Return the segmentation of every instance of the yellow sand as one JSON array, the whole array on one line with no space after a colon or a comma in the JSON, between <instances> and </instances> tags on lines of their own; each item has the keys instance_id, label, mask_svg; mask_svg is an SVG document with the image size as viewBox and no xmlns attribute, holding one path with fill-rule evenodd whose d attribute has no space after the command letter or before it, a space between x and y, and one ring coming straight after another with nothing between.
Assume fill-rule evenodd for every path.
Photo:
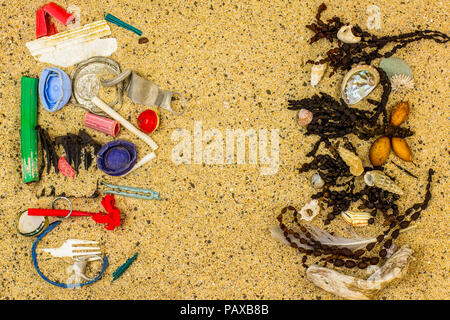
<instances>
[{"instance_id":1,"label":"yellow sand","mask_svg":"<svg viewBox=\"0 0 450 320\"><path fill-rule=\"evenodd\" d=\"M41 242L40 248L57 247L68 238L97 240L111 262L102 279L93 285L77 290L61 289L44 282L34 270L30 255L33 238L22 237L15 231L15 218L17 213L33 207L49 207L51 198L36 198L42 189L57 186L57 193L88 195L95 189L95 181L103 175L92 167L88 173L83 168L74 180L44 173L40 182L27 185L22 184L20 158L20 79L22 75L37 77L46 65L35 61L24 45L35 38L35 10L47 1L28 1L22 5L3 2L0 6L0 109L1 168L0 239L1 299L336 299L306 280L300 256L296 251L273 240L267 229L285 205L303 206L314 191L308 182L312 173L300 175L297 170L316 138L304 136L295 121L295 113L287 110L287 99L308 97L319 90L337 96L343 74L327 77L314 89L309 86L310 66L303 63L330 48L325 40L311 47L307 41L313 34L304 27L312 22L320 1L146 1L138 5L136 1L81 1L74 3L82 9L82 24L102 19L108 12L139 28L150 41L139 45L137 35L111 24L113 36L118 39L119 47L112 57L121 64L122 69L132 69L166 89L181 91L188 100L187 112L180 118L162 110L160 127L152 136L160 147L154 161L125 178L102 176L110 183L150 188L161 193L163 201L149 201L117 197L117 205L122 211L123 225L112 233L88 218L74 218L64 222ZM436 171L430 206L416 223L417 228L401 235L396 243L411 245L415 258L406 277L380 294L380 299L448 299L450 295L448 245L449 232L448 195L449 155L448 144L449 70L448 45L422 40L399 51L397 56L407 61L414 71L415 89L404 95L392 94L389 103L390 108L401 99L408 99L413 109L406 125L417 133L407 140L413 151L416 165L401 163L392 153L390 158L418 175L420 180L413 179L391 165L386 166L406 193L401 202L401 210L423 198L427 169L433 167ZM276 175L261 176L259 165L175 165L172 161L172 150L177 142L171 140L172 131L179 128L193 131L194 121L202 121L204 130L209 129L280 129L280 166ZM382 30L372 32L382 35L413 31L417 28L439 30L450 34L449 7L446 1L376 0L382 14ZM69 104L56 113L50 113L39 107L39 124L48 129L52 137L78 131L83 125L85 110ZM344 21L366 27L368 1L328 1L324 19L339 15ZM52 279L65 282L67 261L40 254L41 270ZM121 114L133 123L145 107L133 104L126 96ZM139 257L120 279L111 284L112 272L136 252ZM74 209L94 212L102 210L99 200L74 199ZM148 154L150 148L123 129L118 137L135 142L140 155ZM357 229L362 236L376 235L383 220L379 216L374 227ZM352 139L367 166L369 144ZM331 230L349 233L342 219L336 219ZM88 130L101 143L113 140L106 135ZM89 273L92 277L99 268L98 262ZM57 1L65 8L73 2ZM347 272L365 277L365 272ZM372 94L379 97L380 89Z\"/></svg>"}]
</instances>

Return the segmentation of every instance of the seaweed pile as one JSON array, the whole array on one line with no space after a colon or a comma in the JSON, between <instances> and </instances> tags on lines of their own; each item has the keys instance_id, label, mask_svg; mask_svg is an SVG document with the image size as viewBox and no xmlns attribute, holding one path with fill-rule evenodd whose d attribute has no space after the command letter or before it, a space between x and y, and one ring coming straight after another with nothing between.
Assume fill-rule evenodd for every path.
<instances>
[{"instance_id":1,"label":"seaweed pile","mask_svg":"<svg viewBox=\"0 0 450 320\"><path fill-rule=\"evenodd\" d=\"M371 217L367 224L373 224L377 213L382 212L386 229L376 237L359 241L348 241L344 238L338 238L312 225L301 224L298 211L293 205L283 208L277 218L283 238L291 246L303 254L302 263L305 268L310 267L306 264L308 256L321 258L319 262L325 266L329 263L336 267L358 268L364 269L371 265L378 265L382 259L391 256L395 250L394 240L398 237L401 231L409 227L411 223L420 217L420 213L428 207L431 196L431 186L434 170L429 168L425 196L422 202L414 204L403 213L399 210L398 202L400 195L377 186L365 185L361 190L356 190L355 182L358 177L351 173L350 168L337 150L340 144L357 157L356 149L350 142L347 136L351 134L365 141L381 136L405 138L415 134L408 128L403 128L388 122L387 106L391 92L391 81L382 68L374 67L379 74L379 82L383 89L380 101L366 98L367 102L374 106L373 110L363 110L349 106L342 97L338 100L323 92L300 100L288 100L288 110L302 110L313 115L303 125L306 129L305 134L319 137L307 154L312 160L300 166L299 172L317 171L323 181L323 187L310 198L318 200L323 210L324 205L328 212L324 221L325 226L329 224L339 215L347 210L356 202L361 202L358 209L367 211ZM375 59L390 57L410 43L421 40L432 40L438 43L449 42L449 37L439 31L419 30L394 36L377 37L363 30L358 26L351 26L353 32L359 39L357 43L345 43L338 39L337 34L346 25L336 16L324 22L321 17L327 6L323 3L318 9L315 22L305 27L315 32L309 43L313 44L323 38L332 43L338 42L338 46L329 50L323 59L308 62L316 65L326 63L333 67L330 77L337 72L351 70L356 65L370 65ZM383 172L383 165L363 168L364 174L376 170L387 176L387 179L396 180ZM296 230L287 226L284 217L288 213L292 214ZM327 150L328 154L317 154L322 142ZM394 44L393 48L384 53L379 52L389 44ZM398 167L410 175L416 177L405 169L394 163ZM378 246L378 254L370 253Z\"/></svg>"}]
</instances>

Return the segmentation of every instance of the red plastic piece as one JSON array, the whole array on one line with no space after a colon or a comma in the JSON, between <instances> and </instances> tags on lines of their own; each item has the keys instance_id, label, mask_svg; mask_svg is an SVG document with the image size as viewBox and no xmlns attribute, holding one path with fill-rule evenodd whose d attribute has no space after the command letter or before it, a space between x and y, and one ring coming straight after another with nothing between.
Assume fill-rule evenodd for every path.
<instances>
[{"instance_id":1,"label":"red plastic piece","mask_svg":"<svg viewBox=\"0 0 450 320\"><path fill-rule=\"evenodd\" d=\"M48 20L46 14L42 8L39 8L36 13L36 38L39 38L44 36L48 36Z\"/></svg>"},{"instance_id":2,"label":"red plastic piece","mask_svg":"<svg viewBox=\"0 0 450 320\"><path fill-rule=\"evenodd\" d=\"M58 32L54 23L49 23L48 29L48 33L47 36L50 36L55 34L58 33Z\"/></svg>"},{"instance_id":3,"label":"red plastic piece","mask_svg":"<svg viewBox=\"0 0 450 320\"><path fill-rule=\"evenodd\" d=\"M70 211L71 210L59 209L47 209L35 208L32 208L28 209L28 215L31 216L50 216L63 217L67 216ZM72 211L71 215L69 216L91 216L97 213L95 213L79 211Z\"/></svg>"},{"instance_id":4,"label":"red plastic piece","mask_svg":"<svg viewBox=\"0 0 450 320\"><path fill-rule=\"evenodd\" d=\"M61 173L65 176L74 178L76 173L74 169L69 164L64 156L62 156L58 161L58 168Z\"/></svg>"},{"instance_id":5,"label":"red plastic piece","mask_svg":"<svg viewBox=\"0 0 450 320\"><path fill-rule=\"evenodd\" d=\"M66 25L75 19L75 18L76 17L69 13L64 9L56 4L52 2L50 2L42 7L43 10L50 15L65 25Z\"/></svg>"},{"instance_id":6,"label":"red plastic piece","mask_svg":"<svg viewBox=\"0 0 450 320\"><path fill-rule=\"evenodd\" d=\"M107 195L102 198L101 204L104 208L108 214L106 215L99 213L93 214L92 217L93 220L98 223L105 223L105 229L109 230L113 230L117 227L121 225L120 212L118 208L114 206L115 200L114 195Z\"/></svg>"},{"instance_id":7,"label":"red plastic piece","mask_svg":"<svg viewBox=\"0 0 450 320\"><path fill-rule=\"evenodd\" d=\"M142 112L139 116L137 120L139 128L144 132L146 133L150 133L154 131L158 126L159 122L159 118L154 110L149 109Z\"/></svg>"}]
</instances>

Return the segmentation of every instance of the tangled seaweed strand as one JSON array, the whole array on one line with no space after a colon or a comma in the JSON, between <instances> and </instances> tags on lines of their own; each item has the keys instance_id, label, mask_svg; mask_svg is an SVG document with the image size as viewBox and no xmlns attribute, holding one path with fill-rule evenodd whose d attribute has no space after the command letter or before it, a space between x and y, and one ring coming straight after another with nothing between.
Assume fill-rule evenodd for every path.
<instances>
[{"instance_id":1,"label":"tangled seaweed strand","mask_svg":"<svg viewBox=\"0 0 450 320\"><path fill-rule=\"evenodd\" d=\"M367 244L365 248L353 251L348 248L340 248L322 244L318 241L314 239L313 235L308 231L308 228L301 224L298 219L298 211L292 206L283 208L277 218L280 227L287 242L295 249L304 255L302 259L303 267L308 268L306 262L309 256L317 257L324 256L319 260L324 262L324 266L331 262L335 267L341 267L352 268L357 267L361 269L365 269L370 265L377 265L381 259L386 257L388 253L387 250L393 245L393 241L399 236L401 230L409 227L411 223L420 217L420 213L428 207L431 196L431 189L432 178L435 173L433 169L429 169L425 196L423 202L415 204L405 211L405 215L399 215L389 221L389 227L382 233L376 237L376 241ZM283 220L283 215L289 211L293 211L293 221L299 227L298 231L287 227ZM382 244L382 248L379 251L377 256L365 256L377 246ZM291 236L298 240L301 244L310 246L313 249L305 249L292 240Z\"/></svg>"},{"instance_id":2,"label":"tangled seaweed strand","mask_svg":"<svg viewBox=\"0 0 450 320\"><path fill-rule=\"evenodd\" d=\"M321 15L327 8L325 4L321 4L316 15L316 22L306 26L308 29L312 30L315 34L310 40L311 44L323 38L332 43L337 40L339 46L331 49L326 53L327 57L318 61L308 60L306 63L318 64L329 63L333 70L330 75L330 77L339 70L350 70L354 64L365 64L370 65L373 60L384 57L390 57L395 54L398 50L405 47L410 43L421 40L432 40L438 43L445 43L450 40L449 36L439 31L427 30L417 30L412 32L391 36L378 37L362 30L358 25L352 26L352 32L357 36L361 37L361 42L353 44L347 44L340 41L337 37L337 33L341 27L345 25L338 17L334 17L325 22L321 20ZM387 45L392 43L395 44L392 49L382 54L379 51Z\"/></svg>"}]
</instances>

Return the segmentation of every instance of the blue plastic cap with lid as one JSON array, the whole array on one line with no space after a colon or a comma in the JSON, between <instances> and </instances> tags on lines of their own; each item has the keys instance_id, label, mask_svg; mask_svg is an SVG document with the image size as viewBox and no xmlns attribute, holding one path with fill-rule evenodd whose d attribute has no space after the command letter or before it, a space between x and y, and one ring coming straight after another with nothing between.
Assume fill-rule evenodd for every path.
<instances>
[{"instance_id":1,"label":"blue plastic cap with lid","mask_svg":"<svg viewBox=\"0 0 450 320\"><path fill-rule=\"evenodd\" d=\"M99 151L97 155L97 165L100 170L112 176L120 176L130 171L135 164L137 159L137 152L134 144L128 141L124 140L115 140L104 145Z\"/></svg>"}]
</instances>

